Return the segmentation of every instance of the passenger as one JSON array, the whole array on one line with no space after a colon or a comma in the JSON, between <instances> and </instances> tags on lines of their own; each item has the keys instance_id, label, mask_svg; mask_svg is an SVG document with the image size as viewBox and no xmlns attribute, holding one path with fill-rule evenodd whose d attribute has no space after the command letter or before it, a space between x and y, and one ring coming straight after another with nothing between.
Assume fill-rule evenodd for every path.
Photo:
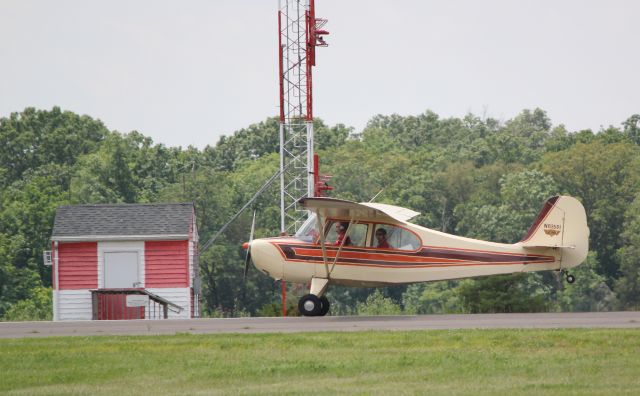
<instances>
[{"instance_id":1,"label":"passenger","mask_svg":"<svg viewBox=\"0 0 640 396\"><path fill-rule=\"evenodd\" d=\"M377 248L382 248L389 249L390 247L386 238L387 238L387 232L384 228L381 228L377 229L375 234L377 241Z\"/></svg>"},{"instance_id":2,"label":"passenger","mask_svg":"<svg viewBox=\"0 0 640 396\"><path fill-rule=\"evenodd\" d=\"M335 246L339 246L343 244L343 239L344 241L344 246L350 246L352 243L350 237L346 237L345 241L346 232L348 228L349 224L348 222L337 222L336 225L336 231L338 235L337 239L335 243Z\"/></svg>"}]
</instances>

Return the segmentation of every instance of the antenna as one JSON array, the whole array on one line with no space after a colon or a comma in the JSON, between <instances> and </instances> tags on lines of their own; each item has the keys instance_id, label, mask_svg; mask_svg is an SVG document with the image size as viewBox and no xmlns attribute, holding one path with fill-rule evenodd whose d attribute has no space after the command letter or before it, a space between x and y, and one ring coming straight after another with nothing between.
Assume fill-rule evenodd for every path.
<instances>
[{"instance_id":1,"label":"antenna","mask_svg":"<svg viewBox=\"0 0 640 396\"><path fill-rule=\"evenodd\" d=\"M382 189L370 199L369 202L373 202L384 190L385 189Z\"/></svg>"},{"instance_id":2,"label":"antenna","mask_svg":"<svg viewBox=\"0 0 640 396\"><path fill-rule=\"evenodd\" d=\"M315 17L315 0L280 0L278 15L279 43L280 129L281 232L294 233L306 219L308 212L297 204L303 197L313 197L315 192L314 167L312 69L315 64L315 47L328 45L323 37L330 33L322 29L328 20Z\"/></svg>"}]
</instances>

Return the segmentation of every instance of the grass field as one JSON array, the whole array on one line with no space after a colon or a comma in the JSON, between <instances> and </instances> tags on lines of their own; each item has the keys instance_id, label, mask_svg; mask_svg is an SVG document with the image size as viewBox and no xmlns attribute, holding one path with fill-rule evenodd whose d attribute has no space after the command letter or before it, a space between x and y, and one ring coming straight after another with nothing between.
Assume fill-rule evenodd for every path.
<instances>
[{"instance_id":1,"label":"grass field","mask_svg":"<svg viewBox=\"0 0 640 396\"><path fill-rule=\"evenodd\" d=\"M345 393L371 394L568 395L640 395L640 330L458 330L451 331L376 332L296 334L139 336L135 337L78 337L0 340L0 394L107 394L112 395L147 394L252 394L259 393L322 394Z\"/></svg>"}]
</instances>

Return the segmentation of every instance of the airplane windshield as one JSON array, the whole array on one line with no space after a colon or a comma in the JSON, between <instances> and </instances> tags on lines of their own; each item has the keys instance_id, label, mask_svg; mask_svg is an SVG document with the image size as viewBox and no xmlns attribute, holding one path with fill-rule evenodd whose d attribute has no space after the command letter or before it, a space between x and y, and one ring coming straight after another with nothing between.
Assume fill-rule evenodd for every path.
<instances>
[{"instance_id":1,"label":"airplane windshield","mask_svg":"<svg viewBox=\"0 0 640 396\"><path fill-rule=\"evenodd\" d=\"M306 242L314 242L314 241L318 234L317 231L317 217L315 213L311 213L308 218L298 230L295 235L295 237L302 240Z\"/></svg>"}]
</instances>

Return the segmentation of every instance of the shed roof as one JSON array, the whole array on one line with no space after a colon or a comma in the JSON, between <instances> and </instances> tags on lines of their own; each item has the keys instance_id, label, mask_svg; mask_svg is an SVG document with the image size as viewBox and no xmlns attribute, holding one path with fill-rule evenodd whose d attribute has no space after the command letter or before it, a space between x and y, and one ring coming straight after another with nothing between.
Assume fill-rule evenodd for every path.
<instances>
[{"instance_id":1,"label":"shed roof","mask_svg":"<svg viewBox=\"0 0 640 396\"><path fill-rule=\"evenodd\" d=\"M101 204L61 206L57 208L52 235L52 240L56 241L73 240L107 240L140 239L188 239L194 207L192 203L171 203L169 204Z\"/></svg>"}]
</instances>

